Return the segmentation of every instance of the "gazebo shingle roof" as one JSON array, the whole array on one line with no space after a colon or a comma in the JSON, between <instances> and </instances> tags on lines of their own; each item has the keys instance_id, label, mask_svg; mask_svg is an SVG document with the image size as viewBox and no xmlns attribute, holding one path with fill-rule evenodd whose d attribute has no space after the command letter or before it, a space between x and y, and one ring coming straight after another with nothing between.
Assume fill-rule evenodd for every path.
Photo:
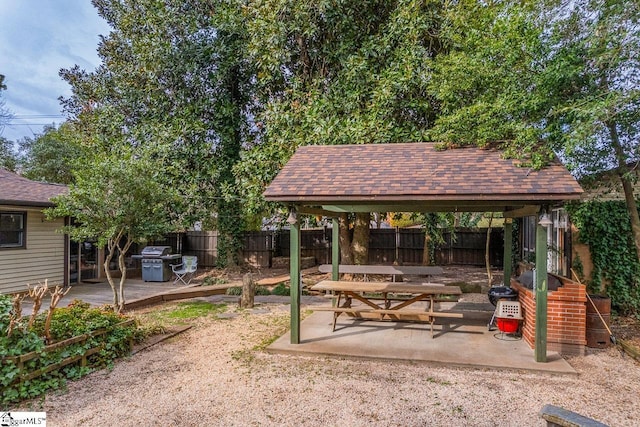
<instances>
[{"instance_id":1,"label":"gazebo shingle roof","mask_svg":"<svg viewBox=\"0 0 640 427\"><path fill-rule=\"evenodd\" d=\"M29 206L52 206L50 199L55 196L68 192L68 187L64 185L47 183L32 181L16 174L0 168L0 205Z\"/></svg>"},{"instance_id":2,"label":"gazebo shingle roof","mask_svg":"<svg viewBox=\"0 0 640 427\"><path fill-rule=\"evenodd\" d=\"M379 202L404 200L440 201L447 200L516 201L538 202L578 198L583 189L562 164L555 162L543 169L537 171L518 166L518 160L502 158L499 150L473 147L443 150L436 150L434 143L400 143L394 144L341 145L325 146L312 145L300 147L264 192L265 200L289 202L327 202L348 201L355 202L374 201Z\"/></svg>"}]
</instances>

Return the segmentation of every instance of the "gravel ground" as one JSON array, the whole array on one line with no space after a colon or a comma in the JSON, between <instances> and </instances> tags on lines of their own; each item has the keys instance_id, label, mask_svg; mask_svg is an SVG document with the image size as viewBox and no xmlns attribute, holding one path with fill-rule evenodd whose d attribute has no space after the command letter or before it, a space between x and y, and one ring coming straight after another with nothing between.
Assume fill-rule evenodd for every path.
<instances>
[{"instance_id":1,"label":"gravel ground","mask_svg":"<svg viewBox=\"0 0 640 427\"><path fill-rule=\"evenodd\" d=\"M31 402L20 409L46 411L48 426L250 426L254 425L315 426L546 426L537 413L547 403L557 405L613 426L640 426L640 365L615 349L592 352L586 356L569 358L569 362L579 373L578 377L484 370L435 367L423 364L270 354L262 350L275 336L283 334L288 325L288 306L284 304L263 304L256 310L225 319L205 318L197 320L193 329L117 363L113 369L96 372L80 380L70 383L64 392L50 393L44 401Z\"/></svg>"}]
</instances>

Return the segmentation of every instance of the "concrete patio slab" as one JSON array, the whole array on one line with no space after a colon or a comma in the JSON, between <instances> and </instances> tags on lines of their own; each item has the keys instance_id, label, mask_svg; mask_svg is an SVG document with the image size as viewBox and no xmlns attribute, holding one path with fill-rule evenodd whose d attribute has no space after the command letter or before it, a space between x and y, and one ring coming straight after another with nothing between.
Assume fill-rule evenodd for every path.
<instances>
[{"instance_id":1,"label":"concrete patio slab","mask_svg":"<svg viewBox=\"0 0 640 427\"><path fill-rule=\"evenodd\" d=\"M478 312L466 319L440 319L434 327L434 337L432 339L429 324L400 322L361 320L340 316L336 325L336 331L332 332L333 313L329 312L315 312L301 322L301 344L290 344L289 332L268 347L268 351L282 353L308 355L328 355L332 356L419 362L447 366L466 367L524 371L552 374L577 375L577 372L556 352L547 352L548 363L535 362L534 353L525 342L502 334L498 330L490 331L486 328L492 314Z\"/></svg>"}]
</instances>

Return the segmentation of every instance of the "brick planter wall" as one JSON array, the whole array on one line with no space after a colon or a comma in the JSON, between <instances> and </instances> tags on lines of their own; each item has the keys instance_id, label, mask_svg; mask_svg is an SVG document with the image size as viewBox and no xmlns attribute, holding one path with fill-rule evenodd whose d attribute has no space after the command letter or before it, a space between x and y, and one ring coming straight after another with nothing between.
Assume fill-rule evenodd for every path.
<instances>
[{"instance_id":1,"label":"brick planter wall","mask_svg":"<svg viewBox=\"0 0 640 427\"><path fill-rule=\"evenodd\" d=\"M549 291L547 295L547 350L567 354L584 354L586 342L586 287L568 279L556 276L563 284L555 291ZM533 291L523 286L512 278L511 287L518 291L518 298L521 304L524 319L522 329L523 338L533 349L535 346L535 318L536 306Z\"/></svg>"}]
</instances>

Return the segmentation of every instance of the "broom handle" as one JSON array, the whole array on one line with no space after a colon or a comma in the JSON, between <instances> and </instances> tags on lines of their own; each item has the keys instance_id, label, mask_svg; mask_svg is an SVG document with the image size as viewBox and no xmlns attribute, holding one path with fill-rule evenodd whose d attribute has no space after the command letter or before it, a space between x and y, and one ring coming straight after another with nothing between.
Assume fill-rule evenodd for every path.
<instances>
[{"instance_id":1,"label":"broom handle","mask_svg":"<svg viewBox=\"0 0 640 427\"><path fill-rule=\"evenodd\" d=\"M613 335L611 331L606 322L600 313L595 304L588 293L589 292L585 292L588 299L595 310L606 329L608 331L610 336ZM571 269L571 271L579 284L582 284L579 279L577 275L573 269Z\"/></svg>"}]
</instances>

